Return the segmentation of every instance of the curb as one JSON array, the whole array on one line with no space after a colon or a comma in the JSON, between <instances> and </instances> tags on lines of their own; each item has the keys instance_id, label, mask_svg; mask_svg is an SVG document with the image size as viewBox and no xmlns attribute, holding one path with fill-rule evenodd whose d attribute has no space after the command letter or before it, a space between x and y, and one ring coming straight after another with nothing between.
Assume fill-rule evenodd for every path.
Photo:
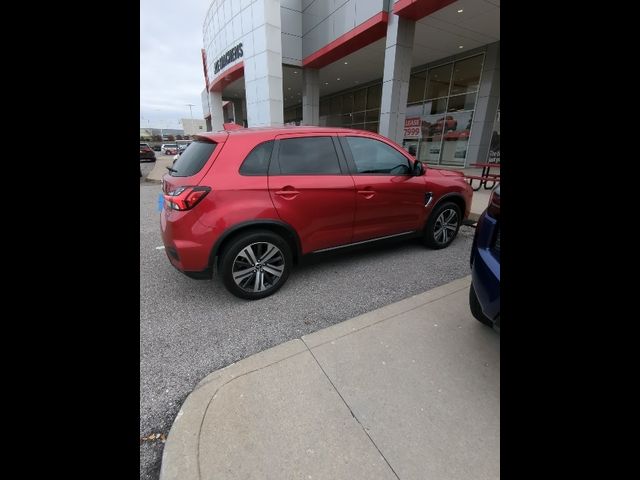
<instances>
[{"instance_id":1,"label":"curb","mask_svg":"<svg viewBox=\"0 0 640 480\"><path fill-rule=\"evenodd\" d=\"M207 412L221 389L239 377L252 373L294 356L306 353L311 349L423 306L468 287L472 281L470 275L427 291L385 306L312 333L260 352L211 373L199 382L183 403L172 425L166 441L162 457L160 480L200 480L199 452L201 428Z\"/></svg>"},{"instance_id":2,"label":"curb","mask_svg":"<svg viewBox=\"0 0 640 480\"><path fill-rule=\"evenodd\" d=\"M301 339L295 339L246 358L212 373L205 377L188 396L178 413L168 435L163 452L160 474L160 480L200 480L199 451L201 426L207 411L218 390L238 377L251 373L288 358L309 351Z\"/></svg>"}]
</instances>

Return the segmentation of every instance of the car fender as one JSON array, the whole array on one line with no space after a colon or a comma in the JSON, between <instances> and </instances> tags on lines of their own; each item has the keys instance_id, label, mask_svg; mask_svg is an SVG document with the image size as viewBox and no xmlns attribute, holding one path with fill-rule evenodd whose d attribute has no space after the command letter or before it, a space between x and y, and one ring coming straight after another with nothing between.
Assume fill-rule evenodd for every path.
<instances>
[{"instance_id":1,"label":"car fender","mask_svg":"<svg viewBox=\"0 0 640 480\"><path fill-rule=\"evenodd\" d=\"M285 229L295 241L294 250L294 254L298 259L301 255L302 249L300 239L297 233L293 227L287 223L280 220L270 219L257 219L238 223L228 228L219 236L212 249L209 260L211 265L213 265L215 258L219 253L220 247L229 237L242 230L250 227L254 227L258 228L266 226L276 226Z\"/></svg>"}]
</instances>

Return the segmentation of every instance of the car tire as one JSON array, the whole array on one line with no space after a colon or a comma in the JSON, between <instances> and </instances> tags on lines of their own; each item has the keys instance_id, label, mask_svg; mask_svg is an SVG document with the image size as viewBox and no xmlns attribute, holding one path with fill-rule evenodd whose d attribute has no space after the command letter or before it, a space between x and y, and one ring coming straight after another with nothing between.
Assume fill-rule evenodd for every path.
<instances>
[{"instance_id":1,"label":"car tire","mask_svg":"<svg viewBox=\"0 0 640 480\"><path fill-rule=\"evenodd\" d=\"M493 323L483 312L473 285L471 283L469 293L469 303L471 312L475 319L487 326L493 327Z\"/></svg>"},{"instance_id":2,"label":"car tire","mask_svg":"<svg viewBox=\"0 0 640 480\"><path fill-rule=\"evenodd\" d=\"M447 247L456 237L462 222L462 217L459 206L452 202L445 202L437 206L432 212L426 224L424 235L424 243L429 247L433 249L441 249Z\"/></svg>"},{"instance_id":3,"label":"car tire","mask_svg":"<svg viewBox=\"0 0 640 480\"><path fill-rule=\"evenodd\" d=\"M224 285L229 292L240 298L254 300L264 298L273 294L284 285L289 275L292 263L291 247L282 237L270 231L264 230L255 230L241 235L231 240L220 255L218 271ZM259 261L266 257L266 261Z\"/></svg>"}]
</instances>

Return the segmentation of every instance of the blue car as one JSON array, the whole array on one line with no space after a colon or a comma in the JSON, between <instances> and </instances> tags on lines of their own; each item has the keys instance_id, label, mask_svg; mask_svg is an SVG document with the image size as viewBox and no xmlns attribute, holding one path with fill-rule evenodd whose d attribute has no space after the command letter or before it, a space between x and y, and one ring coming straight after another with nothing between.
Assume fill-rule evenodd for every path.
<instances>
[{"instance_id":1,"label":"blue car","mask_svg":"<svg viewBox=\"0 0 640 480\"><path fill-rule=\"evenodd\" d=\"M470 262L472 271L472 281L469 295L470 311L476 319L486 325L494 327L499 331L500 325L500 185L498 184L491 194L488 206L478 220L472 246Z\"/></svg>"}]
</instances>

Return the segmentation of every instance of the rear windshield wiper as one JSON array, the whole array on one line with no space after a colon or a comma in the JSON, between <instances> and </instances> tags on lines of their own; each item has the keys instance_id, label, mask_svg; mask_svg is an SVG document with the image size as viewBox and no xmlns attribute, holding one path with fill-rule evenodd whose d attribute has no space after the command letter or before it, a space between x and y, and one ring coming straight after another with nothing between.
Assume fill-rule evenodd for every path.
<instances>
[{"instance_id":1,"label":"rear windshield wiper","mask_svg":"<svg viewBox=\"0 0 640 480\"><path fill-rule=\"evenodd\" d=\"M173 167L166 166L165 168L169 171L173 173L179 172L178 171L178 170L171 168Z\"/></svg>"}]
</instances>

